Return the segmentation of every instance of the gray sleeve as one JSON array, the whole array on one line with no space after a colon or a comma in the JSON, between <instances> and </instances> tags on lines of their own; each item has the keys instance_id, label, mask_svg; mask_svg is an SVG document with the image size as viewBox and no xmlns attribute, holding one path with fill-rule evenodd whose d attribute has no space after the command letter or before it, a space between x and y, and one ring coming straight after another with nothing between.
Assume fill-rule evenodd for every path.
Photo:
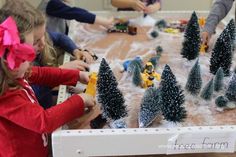
<instances>
[{"instance_id":1,"label":"gray sleeve","mask_svg":"<svg viewBox=\"0 0 236 157\"><path fill-rule=\"evenodd\" d=\"M219 23L228 13L232 7L233 3L234 0L215 0L215 1L212 6L209 14L206 21L205 28L204 26L203 31L205 31L211 34L213 34L215 31L216 27Z\"/></svg>"}]
</instances>

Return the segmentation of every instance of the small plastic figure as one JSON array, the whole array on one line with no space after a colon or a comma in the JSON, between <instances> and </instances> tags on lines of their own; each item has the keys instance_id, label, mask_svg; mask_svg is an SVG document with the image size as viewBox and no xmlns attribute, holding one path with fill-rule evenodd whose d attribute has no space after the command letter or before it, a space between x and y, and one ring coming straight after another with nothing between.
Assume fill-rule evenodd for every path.
<instances>
[{"instance_id":1,"label":"small plastic figure","mask_svg":"<svg viewBox=\"0 0 236 157\"><path fill-rule=\"evenodd\" d=\"M153 80L156 79L158 81L160 81L161 77L160 74L156 73L154 69L154 67L151 62L147 62L145 66L144 71L141 75L143 80L143 88L146 88L154 86Z\"/></svg>"},{"instance_id":2,"label":"small plastic figure","mask_svg":"<svg viewBox=\"0 0 236 157\"><path fill-rule=\"evenodd\" d=\"M201 54L205 54L206 53L208 49L208 45L206 44L201 44L200 48L200 52Z\"/></svg>"},{"instance_id":3,"label":"small plastic figure","mask_svg":"<svg viewBox=\"0 0 236 157\"><path fill-rule=\"evenodd\" d=\"M90 94L91 96L95 97L96 93L96 88L97 78L97 74L98 73L94 72L92 73L91 73L89 82L88 83L87 87L85 91L86 94Z\"/></svg>"},{"instance_id":4,"label":"small plastic figure","mask_svg":"<svg viewBox=\"0 0 236 157\"><path fill-rule=\"evenodd\" d=\"M204 27L206 22L206 18L204 17L200 17L198 20L199 26L203 28Z\"/></svg>"},{"instance_id":5,"label":"small plastic figure","mask_svg":"<svg viewBox=\"0 0 236 157\"><path fill-rule=\"evenodd\" d=\"M164 32L174 34L176 34L180 32L180 30L175 28L166 28L165 27Z\"/></svg>"}]
</instances>

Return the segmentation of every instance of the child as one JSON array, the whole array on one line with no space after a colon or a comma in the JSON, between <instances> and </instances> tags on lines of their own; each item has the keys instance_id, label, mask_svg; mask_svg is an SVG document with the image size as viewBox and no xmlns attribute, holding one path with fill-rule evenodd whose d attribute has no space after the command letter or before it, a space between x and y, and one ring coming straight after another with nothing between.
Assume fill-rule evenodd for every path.
<instances>
[{"instance_id":1,"label":"child","mask_svg":"<svg viewBox=\"0 0 236 157\"><path fill-rule=\"evenodd\" d=\"M111 3L113 6L118 8L118 10L122 10L124 11L131 10L142 11L146 14L150 14L155 12L159 10L160 10L161 6L160 4L160 0L112 0Z\"/></svg>"},{"instance_id":2,"label":"child","mask_svg":"<svg viewBox=\"0 0 236 157\"><path fill-rule=\"evenodd\" d=\"M59 33L54 33L52 32L48 34L53 34L52 41L45 30L45 19L41 12L36 9L29 3L25 1L21 2L12 0L14 1L9 2L4 5L4 10L10 10L10 8L16 11L19 15L23 14L27 17L32 17L34 24L34 44L33 44L37 54L34 64L40 66L59 66L60 68L73 69L78 69L84 71L89 68L89 65L80 60L76 60L66 63L60 66L58 60L60 54L57 52L60 52L53 47L56 45L70 52L74 55L78 55L82 52L80 56L84 57L87 62L92 62L88 59L91 58L91 54L86 55L90 57L85 57L84 53L89 53L84 51L80 51L79 51L73 42L66 35ZM40 104L45 109L49 108L55 103L53 100L52 90L51 87L44 86L40 85L41 86L32 84L32 87L35 93ZM74 53L78 51L78 54ZM75 87L71 87L72 89Z\"/></svg>"},{"instance_id":3,"label":"child","mask_svg":"<svg viewBox=\"0 0 236 157\"><path fill-rule=\"evenodd\" d=\"M40 61L39 65L44 66L59 66L58 59L61 54L59 52L61 51L56 51L55 47L57 47L69 53L73 56L75 57L75 59L86 61L87 64L81 61L75 61L75 63L67 63L66 67L71 67L75 66L80 68L80 70L85 70L85 68L89 68L89 64L93 61L93 57L92 57L90 52L82 50L83 49L78 48L74 42L67 36L61 33L53 32L47 32L46 34L45 27L46 21L44 15L30 4L30 3L26 1L12 0L5 4L2 9L5 10L16 10L14 11L18 13L16 14L21 14L24 12L29 17L33 19L35 28L34 33L34 44L36 49L35 49L38 55L37 56L38 61Z\"/></svg>"},{"instance_id":4,"label":"child","mask_svg":"<svg viewBox=\"0 0 236 157\"><path fill-rule=\"evenodd\" d=\"M206 23L201 34L202 39L202 43L206 43L208 44L210 40L211 36L215 31L216 27L219 23L228 13L232 7L234 2L234 0L215 0L206 21Z\"/></svg>"},{"instance_id":5,"label":"child","mask_svg":"<svg viewBox=\"0 0 236 157\"><path fill-rule=\"evenodd\" d=\"M30 87L28 82L42 84L52 86L56 86L60 84L75 85L78 79L82 82L88 81L88 77L87 73L73 70L64 70L57 68L46 68L32 67L32 72L28 71L30 62L34 59L35 53L32 46L33 42L33 27L30 21L18 15L8 12L4 12L0 10L0 39L1 37L0 48L0 98L0 156L9 157L48 157L47 140L47 133L50 133L62 125L82 115L85 107L88 108L92 108L95 104L94 99L86 94L74 95L59 105L49 108L51 109L44 110L38 103L33 91Z\"/></svg>"},{"instance_id":6,"label":"child","mask_svg":"<svg viewBox=\"0 0 236 157\"><path fill-rule=\"evenodd\" d=\"M103 26L107 28L112 27L113 23L113 18L109 18L109 19L101 17L89 12L86 10L81 8L75 7L71 7L63 2L66 0L42 0L42 1L39 6L39 9L43 11L48 15L47 26L47 30L52 31L60 32L63 33L68 34L69 29L68 22L65 20L71 20L73 19L79 22L87 23L92 24L98 24Z\"/></svg>"}]
</instances>

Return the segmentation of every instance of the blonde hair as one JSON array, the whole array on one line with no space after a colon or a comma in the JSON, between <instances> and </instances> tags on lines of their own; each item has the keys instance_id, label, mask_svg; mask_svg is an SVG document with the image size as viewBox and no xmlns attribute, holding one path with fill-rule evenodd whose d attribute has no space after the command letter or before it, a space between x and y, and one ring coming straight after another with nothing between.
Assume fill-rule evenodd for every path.
<instances>
[{"instance_id":1,"label":"blonde hair","mask_svg":"<svg viewBox=\"0 0 236 157\"><path fill-rule=\"evenodd\" d=\"M40 53L41 55L40 64L44 66L52 66L57 67L59 65L57 59L58 59L58 55L55 48L54 49L53 43L49 36L47 32L45 32L45 45L43 50L44 51Z\"/></svg>"},{"instance_id":2,"label":"blonde hair","mask_svg":"<svg viewBox=\"0 0 236 157\"><path fill-rule=\"evenodd\" d=\"M46 23L46 18L44 14L39 10L38 10L28 2L24 0L7 0L7 3L3 6L4 10L8 10L13 9L11 10L16 10L16 13L20 15L24 14L31 18L32 18L34 25L35 28L44 26ZM51 40L48 35L49 34L45 32L45 47L44 47L42 52L40 52L39 60L39 64L43 66L58 66L57 58L58 56L56 51Z\"/></svg>"},{"instance_id":3,"label":"blonde hair","mask_svg":"<svg viewBox=\"0 0 236 157\"><path fill-rule=\"evenodd\" d=\"M33 31L33 22L28 19L24 18L24 16L18 15L9 11L4 10L0 10L0 23L1 23L7 19L10 15L15 20L19 34L21 43L23 43L25 42L25 38L24 36L28 33L29 33ZM15 76L12 74L8 67L6 63L6 56L8 52L8 50L7 48L4 54L0 60L0 95L2 95L5 91L7 89L10 87L20 87L16 80Z\"/></svg>"},{"instance_id":4,"label":"blonde hair","mask_svg":"<svg viewBox=\"0 0 236 157\"><path fill-rule=\"evenodd\" d=\"M7 11L14 10L14 13L18 15L25 16L34 22L34 27L42 26L46 23L45 16L43 14L27 1L23 0L6 0L6 2L3 6L2 9Z\"/></svg>"}]
</instances>

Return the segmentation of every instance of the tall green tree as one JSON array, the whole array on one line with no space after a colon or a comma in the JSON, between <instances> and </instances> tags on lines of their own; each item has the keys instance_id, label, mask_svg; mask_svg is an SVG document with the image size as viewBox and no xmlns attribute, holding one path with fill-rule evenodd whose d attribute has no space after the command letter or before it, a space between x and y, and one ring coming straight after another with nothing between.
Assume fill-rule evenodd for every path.
<instances>
[{"instance_id":1,"label":"tall green tree","mask_svg":"<svg viewBox=\"0 0 236 157\"><path fill-rule=\"evenodd\" d=\"M232 51L234 51L235 47L234 45L235 37L236 34L235 33L236 30L235 23L234 19L231 19L227 25L226 28L227 31L229 31L231 41L232 47Z\"/></svg>"},{"instance_id":2,"label":"tall green tree","mask_svg":"<svg viewBox=\"0 0 236 157\"><path fill-rule=\"evenodd\" d=\"M161 103L160 91L154 87L151 87L146 90L142 99L141 106L139 114L139 126L140 128L147 127L156 117L161 115Z\"/></svg>"},{"instance_id":3,"label":"tall green tree","mask_svg":"<svg viewBox=\"0 0 236 157\"><path fill-rule=\"evenodd\" d=\"M126 107L124 98L121 92L118 88L118 84L114 75L112 71L104 58L103 58L100 65L98 75L97 85L98 97L98 101L101 105L102 113L105 118L109 120L116 120L125 117L127 114L127 107Z\"/></svg>"},{"instance_id":4,"label":"tall green tree","mask_svg":"<svg viewBox=\"0 0 236 157\"><path fill-rule=\"evenodd\" d=\"M190 94L194 95L198 95L201 89L202 83L202 81L200 69L199 61L198 59L192 68L188 76L188 78L185 88Z\"/></svg>"},{"instance_id":5,"label":"tall green tree","mask_svg":"<svg viewBox=\"0 0 236 157\"><path fill-rule=\"evenodd\" d=\"M178 122L182 122L186 118L187 114L185 107L183 105L185 101L183 91L179 85L177 83L175 75L172 72L169 66L167 65L166 65L162 73L160 87L161 99L162 113L164 117L167 121Z\"/></svg>"},{"instance_id":6,"label":"tall green tree","mask_svg":"<svg viewBox=\"0 0 236 157\"><path fill-rule=\"evenodd\" d=\"M224 74L225 76L229 76L230 74L230 70L232 62L232 52L233 48L232 47L233 45L231 41L232 41L230 34L230 33L227 28L225 28L218 38L216 42L212 51L212 54L210 60L210 72L215 75L218 69L221 67L223 68Z\"/></svg>"},{"instance_id":7,"label":"tall green tree","mask_svg":"<svg viewBox=\"0 0 236 157\"><path fill-rule=\"evenodd\" d=\"M182 44L182 48L181 53L182 57L188 59L188 60L192 60L198 57L199 56L200 46L200 41L201 43L200 36L200 30L198 22L198 18L195 12L193 12L191 17L187 25L184 36L184 40Z\"/></svg>"}]
</instances>

